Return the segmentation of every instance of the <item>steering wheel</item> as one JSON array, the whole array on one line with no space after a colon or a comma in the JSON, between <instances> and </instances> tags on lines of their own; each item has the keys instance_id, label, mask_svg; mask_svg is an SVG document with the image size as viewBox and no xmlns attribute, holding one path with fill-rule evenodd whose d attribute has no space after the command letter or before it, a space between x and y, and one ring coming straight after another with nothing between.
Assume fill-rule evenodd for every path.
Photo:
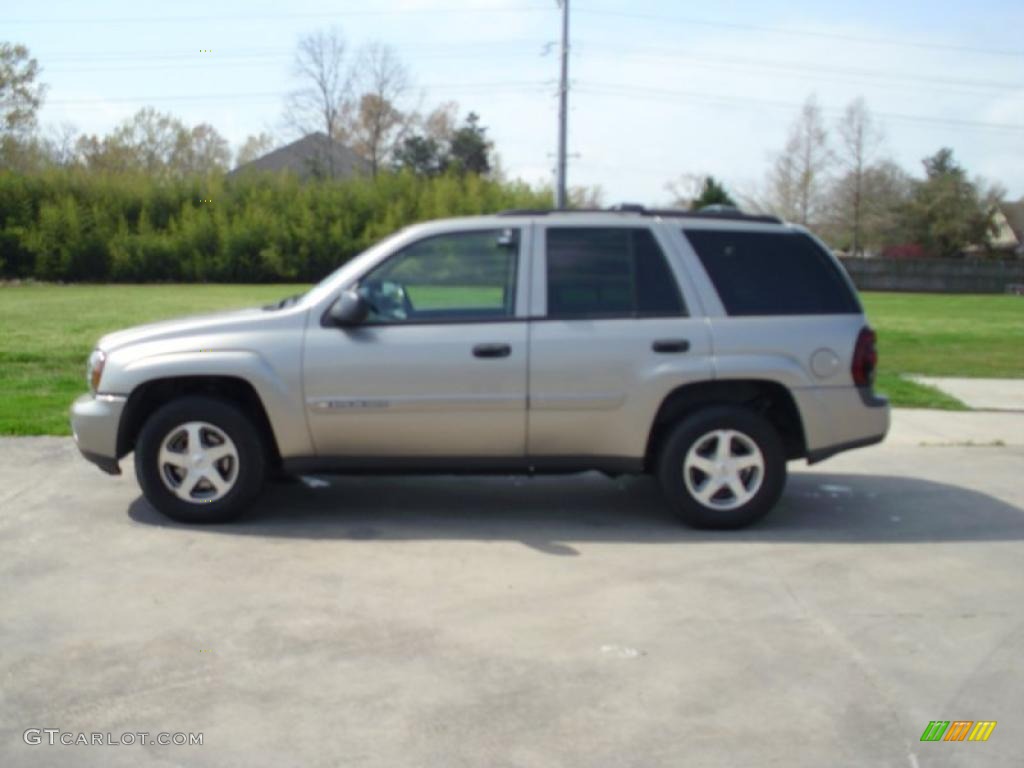
<instances>
[{"instance_id":1,"label":"steering wheel","mask_svg":"<svg viewBox=\"0 0 1024 768\"><path fill-rule=\"evenodd\" d=\"M393 319L404 320L413 312L413 307L403 286L399 283L388 280L372 280L360 287L360 291L373 313L386 322Z\"/></svg>"}]
</instances>

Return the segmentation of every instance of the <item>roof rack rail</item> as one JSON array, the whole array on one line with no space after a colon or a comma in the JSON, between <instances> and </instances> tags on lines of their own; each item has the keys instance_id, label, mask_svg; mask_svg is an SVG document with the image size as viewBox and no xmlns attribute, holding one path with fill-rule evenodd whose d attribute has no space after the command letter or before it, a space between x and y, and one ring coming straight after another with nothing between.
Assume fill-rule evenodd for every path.
<instances>
[{"instance_id":1,"label":"roof rack rail","mask_svg":"<svg viewBox=\"0 0 1024 768\"><path fill-rule=\"evenodd\" d=\"M685 218L711 220L727 220L779 224L784 223L780 218L770 215L744 213L738 209L728 209L724 208L708 210L690 211L679 209L650 209L638 204L625 203L606 208L589 208L564 210L544 209L512 209L499 212L497 216L546 216L560 214L614 213L632 214L649 217L672 218Z\"/></svg>"},{"instance_id":2,"label":"roof rack rail","mask_svg":"<svg viewBox=\"0 0 1024 768\"><path fill-rule=\"evenodd\" d=\"M767 223L782 224L783 220L777 216L766 214L750 214L737 209L730 210L724 209L689 211L678 209L649 209L644 211L644 215L668 218L685 218L730 220Z\"/></svg>"}]
</instances>

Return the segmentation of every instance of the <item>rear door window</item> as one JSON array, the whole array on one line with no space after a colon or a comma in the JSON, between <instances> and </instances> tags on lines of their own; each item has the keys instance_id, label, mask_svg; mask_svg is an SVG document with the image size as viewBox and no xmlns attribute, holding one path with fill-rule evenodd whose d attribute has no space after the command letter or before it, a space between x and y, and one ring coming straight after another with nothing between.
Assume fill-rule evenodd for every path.
<instances>
[{"instance_id":1,"label":"rear door window","mask_svg":"<svg viewBox=\"0 0 1024 768\"><path fill-rule=\"evenodd\" d=\"M862 310L838 265L810 236L799 232L762 232L697 229L684 231L715 287L728 314L734 316L859 314Z\"/></svg>"}]
</instances>

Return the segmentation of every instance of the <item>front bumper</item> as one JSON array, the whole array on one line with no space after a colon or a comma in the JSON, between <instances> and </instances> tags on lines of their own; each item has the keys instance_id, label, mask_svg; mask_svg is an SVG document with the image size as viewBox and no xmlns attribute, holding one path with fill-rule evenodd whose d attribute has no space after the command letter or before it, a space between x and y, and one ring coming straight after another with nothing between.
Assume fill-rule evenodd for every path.
<instances>
[{"instance_id":1,"label":"front bumper","mask_svg":"<svg viewBox=\"0 0 1024 768\"><path fill-rule=\"evenodd\" d=\"M76 399L71 408L70 419L75 442L83 457L90 461L109 474L120 474L117 452L117 439L121 416L127 398L119 395L98 395L86 394Z\"/></svg>"}]
</instances>

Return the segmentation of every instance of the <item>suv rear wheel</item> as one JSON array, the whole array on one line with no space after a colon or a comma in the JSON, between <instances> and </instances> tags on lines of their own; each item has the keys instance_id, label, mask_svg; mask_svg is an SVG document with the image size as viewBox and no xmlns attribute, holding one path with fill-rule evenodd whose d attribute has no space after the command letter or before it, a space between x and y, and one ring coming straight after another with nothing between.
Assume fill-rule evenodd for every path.
<instances>
[{"instance_id":1,"label":"suv rear wheel","mask_svg":"<svg viewBox=\"0 0 1024 768\"><path fill-rule=\"evenodd\" d=\"M669 434L659 458L658 479L671 505L682 520L693 527L711 529L732 529L746 526L767 514L780 498L786 479L786 461L784 447L774 427L755 413L740 407L720 406L703 411L686 418Z\"/></svg>"},{"instance_id":2,"label":"suv rear wheel","mask_svg":"<svg viewBox=\"0 0 1024 768\"><path fill-rule=\"evenodd\" d=\"M207 397L191 396L175 400L157 410L145 423L138 438L135 451L135 465L138 481L148 501L158 510L174 520L190 523L222 523L237 517L257 496L263 485L265 462L265 450L257 430L245 413L229 402Z\"/></svg>"}]
</instances>

